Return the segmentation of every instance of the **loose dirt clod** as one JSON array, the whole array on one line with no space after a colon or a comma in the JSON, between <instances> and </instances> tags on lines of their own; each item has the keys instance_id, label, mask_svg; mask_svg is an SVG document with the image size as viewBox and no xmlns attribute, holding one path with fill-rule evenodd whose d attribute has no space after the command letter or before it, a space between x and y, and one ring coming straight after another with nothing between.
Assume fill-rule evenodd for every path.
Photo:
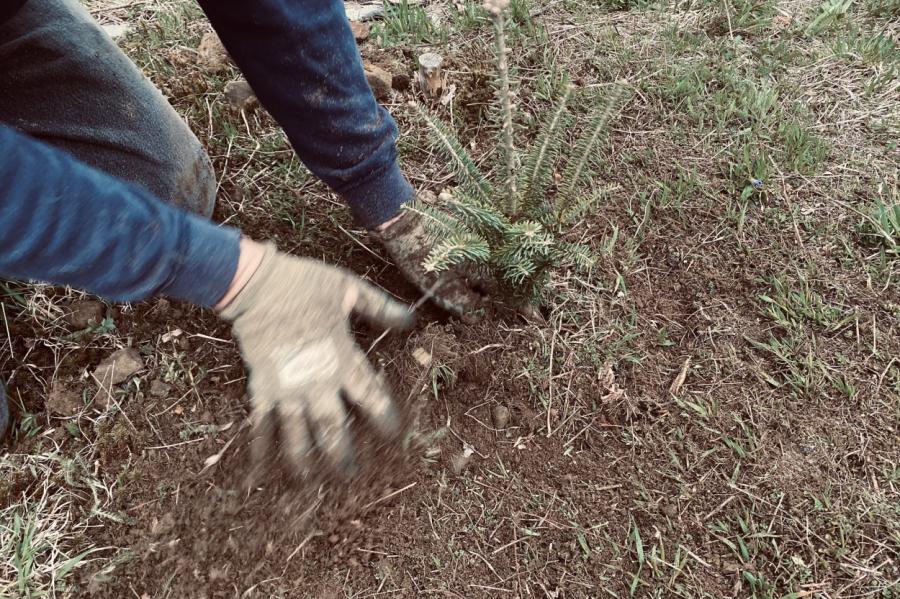
<instances>
[{"instance_id":1,"label":"loose dirt clod","mask_svg":"<svg viewBox=\"0 0 900 599\"><path fill-rule=\"evenodd\" d=\"M230 63L230 57L228 53L217 34L212 30L203 35L197 50L199 57L199 64L208 72L212 74L220 73L226 70Z\"/></svg>"},{"instance_id":2,"label":"loose dirt clod","mask_svg":"<svg viewBox=\"0 0 900 599\"><path fill-rule=\"evenodd\" d=\"M176 523L173 515L170 512L163 515L163 517L159 519L154 518L151 526L150 535L154 537L158 537L167 534L174 528Z\"/></svg>"},{"instance_id":3,"label":"loose dirt clod","mask_svg":"<svg viewBox=\"0 0 900 599\"><path fill-rule=\"evenodd\" d=\"M151 396L155 397L162 398L168 397L171 392L172 388L170 384L164 382L158 379L155 379L151 382L149 391Z\"/></svg>"},{"instance_id":4,"label":"loose dirt clod","mask_svg":"<svg viewBox=\"0 0 900 599\"><path fill-rule=\"evenodd\" d=\"M79 412L84 406L81 400L80 394L62 382L57 380L52 383L46 402L46 407L49 412L55 415L62 416L71 416Z\"/></svg>"},{"instance_id":5,"label":"loose dirt clod","mask_svg":"<svg viewBox=\"0 0 900 599\"><path fill-rule=\"evenodd\" d=\"M322 456L310 454L309 478L302 480L278 443L254 485L253 429L238 430L248 415L247 372L225 322L180 300L140 302L116 312L116 330L69 335L68 307L85 297L52 287L5 280L0 285L0 375L17 418L0 463L0 522L22 522L21 531L0 525L0 546L21 560L0 559L0 596L181 597L414 597L451 591L462 597L783 597L885 597L896 585L896 397L900 396L898 260L894 239L871 222L875 203L898 204L891 127L897 116L892 30L891 0L857 3L814 32L806 29L827 7L771 3L698 3L662 11L644 3L586 3L533 0L510 21L509 63L520 105L516 122L536 144L539 122L552 118L561 64L579 96L563 145L589 126L586 108L619 77L635 82L628 110L608 128L598 173L583 190L584 209L568 241L589 243L597 260L589 276L563 270L546 281L543 321L526 322L511 302L487 311L483 323L468 324L424 304L411 335L387 334L367 356L382 366L405 427L399 440L382 439L363 413L349 408L359 472L348 482L321 471ZM412 304L422 296L392 268L359 246L343 208L302 172L273 118L233 108L221 93L235 66L213 76L199 64L198 43L210 26L192 0L117 2L101 11L104 20L130 19L133 33L117 40L182 114L215 161L221 186L216 218L305 254L347 267ZM395 74L415 74L418 54L437 47L448 80L440 98L427 98L413 85L390 96L404 158L419 190L462 189L464 173L430 148L434 137L404 100L426 102L486 171L498 170L493 27L470 2L438 29L427 21L436 2L393 6L381 0L362 0L389 17L359 48L364 58ZM79 377L121 347L138 347L148 368L92 401ZM545 165L548 186L566 186L569 162ZM618 184L615 200L594 202L589 191ZM381 331L354 326L364 352ZM420 347L433 356L426 369L412 355ZM499 404L511 411L505 429L493 411ZM439 208L460 194L454 193L424 204ZM154 379L174 385L165 398Z\"/></svg>"},{"instance_id":6,"label":"loose dirt clod","mask_svg":"<svg viewBox=\"0 0 900 599\"><path fill-rule=\"evenodd\" d=\"M371 27L368 23L364 23L356 21L351 21L350 24L354 37L357 42L365 41L369 37L370 33Z\"/></svg>"},{"instance_id":7,"label":"loose dirt clod","mask_svg":"<svg viewBox=\"0 0 900 599\"><path fill-rule=\"evenodd\" d=\"M376 99L382 101L389 99L392 87L392 75L388 72L380 67L368 63L364 65L366 78L371 88Z\"/></svg>"},{"instance_id":8,"label":"loose dirt clod","mask_svg":"<svg viewBox=\"0 0 900 599\"><path fill-rule=\"evenodd\" d=\"M502 405L496 405L492 410L492 419L495 427L499 429L504 429L508 425L510 418L510 409Z\"/></svg>"},{"instance_id":9,"label":"loose dirt clod","mask_svg":"<svg viewBox=\"0 0 900 599\"><path fill-rule=\"evenodd\" d=\"M117 351L112 354L98 365L93 374L97 381L104 386L108 386L120 384L136 373L143 369L145 365L139 352L134 348L125 348Z\"/></svg>"},{"instance_id":10,"label":"loose dirt clod","mask_svg":"<svg viewBox=\"0 0 900 599\"><path fill-rule=\"evenodd\" d=\"M76 330L80 330L99 325L104 319L106 308L102 302L95 300L84 300L72 304L65 318L66 322Z\"/></svg>"},{"instance_id":11,"label":"loose dirt clod","mask_svg":"<svg viewBox=\"0 0 900 599\"><path fill-rule=\"evenodd\" d=\"M411 82L411 77L406 73L397 73L392 76L392 83L391 81L392 88L398 91L406 91L410 88Z\"/></svg>"},{"instance_id":12,"label":"loose dirt clod","mask_svg":"<svg viewBox=\"0 0 900 599\"><path fill-rule=\"evenodd\" d=\"M245 110L251 108L258 102L254 92L248 82L242 79L227 83L224 89L224 94L229 104L241 110Z\"/></svg>"}]
</instances>

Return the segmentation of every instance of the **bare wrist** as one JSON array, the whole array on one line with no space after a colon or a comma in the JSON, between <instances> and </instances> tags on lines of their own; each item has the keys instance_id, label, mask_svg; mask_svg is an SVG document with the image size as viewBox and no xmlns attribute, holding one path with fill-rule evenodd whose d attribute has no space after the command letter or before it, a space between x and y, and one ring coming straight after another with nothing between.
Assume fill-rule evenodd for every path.
<instances>
[{"instance_id":1,"label":"bare wrist","mask_svg":"<svg viewBox=\"0 0 900 599\"><path fill-rule=\"evenodd\" d=\"M220 311L224 309L240 292L246 285L258 268L265 254L265 246L246 237L242 237L240 241L240 254L237 268L230 284L224 295L215 306L215 310Z\"/></svg>"}]
</instances>

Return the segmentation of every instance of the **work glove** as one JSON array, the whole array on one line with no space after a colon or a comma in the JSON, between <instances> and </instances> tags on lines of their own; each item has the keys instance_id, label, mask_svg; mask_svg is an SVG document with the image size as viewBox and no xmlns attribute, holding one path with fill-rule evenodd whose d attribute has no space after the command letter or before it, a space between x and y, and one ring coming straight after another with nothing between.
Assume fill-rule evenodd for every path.
<instances>
[{"instance_id":1,"label":"work glove","mask_svg":"<svg viewBox=\"0 0 900 599\"><path fill-rule=\"evenodd\" d=\"M256 465L263 462L271 448L277 419L285 453L302 476L307 472L310 450L315 446L337 470L350 474L354 468L354 453L343 399L353 403L383 435L390 437L398 432L398 421L389 393L352 337L348 325L348 316L352 311L371 322L387 328L403 329L410 327L414 319L410 310L349 272L314 260L294 257L278 251L269 243L259 267L243 289L219 314L231 323L248 369L254 431L252 451Z\"/></svg>"},{"instance_id":2,"label":"work glove","mask_svg":"<svg viewBox=\"0 0 900 599\"><path fill-rule=\"evenodd\" d=\"M426 231L422 215L415 211L409 210L402 213L397 221L383 231L375 231L369 232L384 248L396 266L408 281L412 283L439 307L453 314L471 320L476 320L486 301L485 293L490 285L463 266L458 267L439 273L427 272L422 264L430 253L436 239ZM432 193L422 191L416 201L433 205L436 201Z\"/></svg>"}]
</instances>

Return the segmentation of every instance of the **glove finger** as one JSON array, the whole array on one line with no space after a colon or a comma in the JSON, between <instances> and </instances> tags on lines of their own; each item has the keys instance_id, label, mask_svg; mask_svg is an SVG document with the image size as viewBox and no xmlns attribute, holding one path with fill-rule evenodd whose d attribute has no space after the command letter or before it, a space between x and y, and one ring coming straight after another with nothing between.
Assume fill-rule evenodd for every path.
<instances>
[{"instance_id":1,"label":"glove finger","mask_svg":"<svg viewBox=\"0 0 900 599\"><path fill-rule=\"evenodd\" d=\"M296 397L279 402L279 415L281 423L281 434L285 453L295 472L301 478L305 478L308 473L309 463L309 457L312 441L307 420L307 414L303 406L303 402L297 401Z\"/></svg>"},{"instance_id":2,"label":"glove finger","mask_svg":"<svg viewBox=\"0 0 900 599\"><path fill-rule=\"evenodd\" d=\"M377 375L364 355L354 347L346 353L347 359L347 375L343 382L343 388L349 400L360 409L381 434L389 438L397 435L399 431L399 419L388 389L381 378Z\"/></svg>"},{"instance_id":3,"label":"glove finger","mask_svg":"<svg viewBox=\"0 0 900 599\"><path fill-rule=\"evenodd\" d=\"M394 328L402 330L408 329L413 325L415 318L408 306L396 301L384 292L354 276L351 275L349 293L356 293L356 298L352 305L354 312L368 321L384 328Z\"/></svg>"},{"instance_id":4,"label":"glove finger","mask_svg":"<svg viewBox=\"0 0 900 599\"><path fill-rule=\"evenodd\" d=\"M308 397L306 402L308 417L311 424L316 445L333 468L347 475L355 473L355 457L350 435L346 412L337 389L319 385L315 388L308 390Z\"/></svg>"},{"instance_id":5,"label":"glove finger","mask_svg":"<svg viewBox=\"0 0 900 599\"><path fill-rule=\"evenodd\" d=\"M263 408L255 408L252 416L253 424L251 446L251 466L247 478L248 489L254 487L262 478L269 460L269 455L274 442L276 418L271 409Z\"/></svg>"}]
</instances>

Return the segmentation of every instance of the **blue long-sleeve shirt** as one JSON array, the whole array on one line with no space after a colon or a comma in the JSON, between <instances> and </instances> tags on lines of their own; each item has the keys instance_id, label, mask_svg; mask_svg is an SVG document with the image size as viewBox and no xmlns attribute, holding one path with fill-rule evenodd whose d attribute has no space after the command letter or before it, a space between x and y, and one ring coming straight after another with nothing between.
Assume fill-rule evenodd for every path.
<instances>
[{"instance_id":1,"label":"blue long-sleeve shirt","mask_svg":"<svg viewBox=\"0 0 900 599\"><path fill-rule=\"evenodd\" d=\"M236 270L239 238L236 230L219 227L167 205L143 189L94 170L67 154L0 125L0 276L35 279L82 288L117 301L134 301L161 294L211 306L222 297ZM366 81L359 55L340 0L199 0L217 32L263 104L283 128L302 161L346 200L358 222L371 227L389 219L414 192L398 168L395 145L396 125L386 111L376 103Z\"/></svg>"}]
</instances>

